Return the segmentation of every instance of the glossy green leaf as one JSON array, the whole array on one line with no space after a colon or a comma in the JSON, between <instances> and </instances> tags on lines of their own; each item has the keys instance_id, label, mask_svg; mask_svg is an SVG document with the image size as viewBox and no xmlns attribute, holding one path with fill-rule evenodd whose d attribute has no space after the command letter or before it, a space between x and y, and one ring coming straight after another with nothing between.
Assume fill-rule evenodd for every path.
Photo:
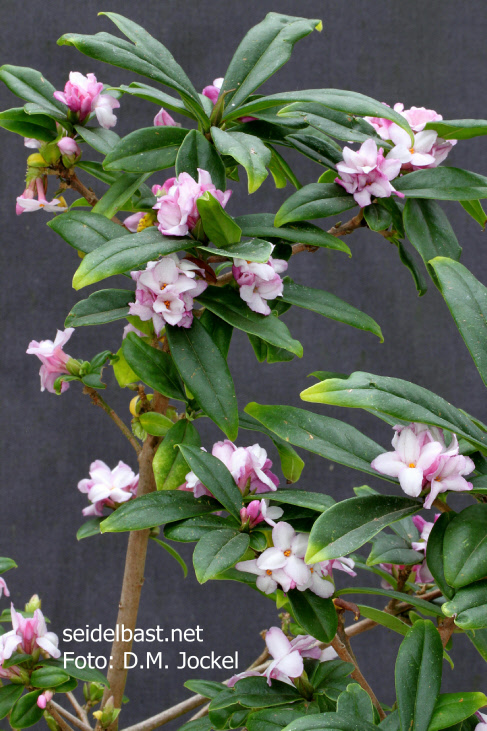
<instances>
[{"instance_id":1,"label":"glossy green leaf","mask_svg":"<svg viewBox=\"0 0 487 731\"><path fill-rule=\"evenodd\" d=\"M194 180L198 180L198 168L209 172L213 183L217 189L224 191L226 187L225 167L214 146L200 131L192 129L187 133L177 155L175 168L177 177L183 172L188 173Z\"/></svg>"},{"instance_id":2,"label":"glossy green leaf","mask_svg":"<svg viewBox=\"0 0 487 731\"><path fill-rule=\"evenodd\" d=\"M336 170L336 164L344 159L340 148L336 149L335 143L331 140L327 140L313 135L301 133L294 133L286 136L286 140L294 147L302 153L319 164Z\"/></svg>"},{"instance_id":3,"label":"glossy green leaf","mask_svg":"<svg viewBox=\"0 0 487 731\"><path fill-rule=\"evenodd\" d=\"M427 731L440 731L448 728L470 717L478 710L487 705L487 696L479 692L469 692L465 693L452 693L440 694L437 699L432 718Z\"/></svg>"},{"instance_id":4,"label":"glossy green leaf","mask_svg":"<svg viewBox=\"0 0 487 731\"><path fill-rule=\"evenodd\" d=\"M266 406L255 403L251 403L246 406L245 411L283 440L295 446L303 448L331 460L376 476L378 475L370 466L373 459L384 450L361 432L353 427L333 418L318 415L299 408L284 406Z\"/></svg>"},{"instance_id":5,"label":"glossy green leaf","mask_svg":"<svg viewBox=\"0 0 487 731\"><path fill-rule=\"evenodd\" d=\"M108 687L109 685L106 677L101 671L95 668L78 668L75 661L62 657L58 660L51 659L43 661L43 666L49 666L63 669L68 673L70 677L87 682L96 682Z\"/></svg>"},{"instance_id":6,"label":"glossy green leaf","mask_svg":"<svg viewBox=\"0 0 487 731\"><path fill-rule=\"evenodd\" d=\"M426 293L428 288L422 271L415 259L401 241L396 239L392 241L397 246L400 261L409 271L413 279L417 292L420 297Z\"/></svg>"},{"instance_id":7,"label":"glossy green leaf","mask_svg":"<svg viewBox=\"0 0 487 731\"><path fill-rule=\"evenodd\" d=\"M288 198L277 212L275 219L275 226L279 227L292 222L324 218L341 213L352 208L357 205L352 196L345 191L343 187L336 184L313 183L303 187Z\"/></svg>"},{"instance_id":8,"label":"glossy green leaf","mask_svg":"<svg viewBox=\"0 0 487 731\"><path fill-rule=\"evenodd\" d=\"M235 686L235 701L248 708L257 708L268 707L290 703L301 700L302 697L295 688L278 680L273 680L271 687L267 683L267 679L263 677L249 677L238 680Z\"/></svg>"},{"instance_id":9,"label":"glossy green leaf","mask_svg":"<svg viewBox=\"0 0 487 731\"><path fill-rule=\"evenodd\" d=\"M148 412L140 414L139 419L142 428L149 434L156 436L166 436L169 430L174 426L174 422L165 415L154 412Z\"/></svg>"},{"instance_id":10,"label":"glossy green leaf","mask_svg":"<svg viewBox=\"0 0 487 731\"><path fill-rule=\"evenodd\" d=\"M374 231L383 231L389 228L393 224L392 216L389 210L378 203L374 203L365 207L363 210L365 220L369 228Z\"/></svg>"},{"instance_id":11,"label":"glossy green leaf","mask_svg":"<svg viewBox=\"0 0 487 731\"><path fill-rule=\"evenodd\" d=\"M31 678L31 685L35 688L53 688L62 684L69 680L69 674L59 668L49 667L43 667L33 671Z\"/></svg>"},{"instance_id":12,"label":"glossy green leaf","mask_svg":"<svg viewBox=\"0 0 487 731\"><path fill-rule=\"evenodd\" d=\"M258 137L240 132L227 132L215 127L211 127L211 134L217 150L223 155L228 155L245 168L248 179L248 192L252 193L256 191L264 181L268 174L266 167L269 163L271 158L271 152Z\"/></svg>"},{"instance_id":13,"label":"glossy green leaf","mask_svg":"<svg viewBox=\"0 0 487 731\"><path fill-rule=\"evenodd\" d=\"M234 440L238 432L238 410L234 384L227 364L221 352L205 328L198 320L194 319L192 326L188 329L168 326L166 332L172 356L183 380L190 391L196 398L204 411L222 430L230 440Z\"/></svg>"},{"instance_id":14,"label":"glossy green leaf","mask_svg":"<svg viewBox=\"0 0 487 731\"><path fill-rule=\"evenodd\" d=\"M361 616L369 619L395 632L404 636L406 635L410 628L408 624L407 624L397 617L389 612L366 606L367 605L358 604Z\"/></svg>"},{"instance_id":15,"label":"glossy green leaf","mask_svg":"<svg viewBox=\"0 0 487 731\"><path fill-rule=\"evenodd\" d=\"M182 237L175 238L163 237L155 227L151 227L139 233L131 234L128 238L124 236L108 241L91 252L83 259L73 278L73 287L77 290L111 276L134 270L150 261L162 256L191 247L193 242Z\"/></svg>"},{"instance_id":16,"label":"glossy green leaf","mask_svg":"<svg viewBox=\"0 0 487 731\"><path fill-rule=\"evenodd\" d=\"M332 712L328 712L321 714L314 714L305 716L290 723L283 731L312 731L322 729L329 731L374 731L377 727L369 723L363 719L359 719L353 716L349 716Z\"/></svg>"},{"instance_id":17,"label":"glossy green leaf","mask_svg":"<svg viewBox=\"0 0 487 731\"><path fill-rule=\"evenodd\" d=\"M173 547L166 543L154 537L151 537L153 541L164 549L171 557L175 559L182 569L184 577L185 579L188 573L188 569L186 564L184 560L180 555Z\"/></svg>"},{"instance_id":18,"label":"glossy green leaf","mask_svg":"<svg viewBox=\"0 0 487 731\"><path fill-rule=\"evenodd\" d=\"M170 355L148 344L135 333L129 333L122 343L122 351L127 363L142 381L155 390L170 398L183 401L187 401L178 372Z\"/></svg>"},{"instance_id":19,"label":"glossy green leaf","mask_svg":"<svg viewBox=\"0 0 487 731\"><path fill-rule=\"evenodd\" d=\"M349 325L353 327L371 332L377 336L383 342L383 336L380 327L372 318L351 305L332 294L321 290L300 285L290 281L284 283L282 300L289 303L315 312L329 318Z\"/></svg>"},{"instance_id":20,"label":"glossy green leaf","mask_svg":"<svg viewBox=\"0 0 487 731\"><path fill-rule=\"evenodd\" d=\"M400 646L396 662L395 675L397 700L401 724L401 729L411 731L428 731L430 722L433 715L441 684L443 649L439 632L430 620L418 620L409 631Z\"/></svg>"},{"instance_id":21,"label":"glossy green leaf","mask_svg":"<svg viewBox=\"0 0 487 731\"><path fill-rule=\"evenodd\" d=\"M32 726L42 718L44 711L37 706L37 700L42 691L36 690L26 694L19 699L12 708L9 721L13 729L22 729Z\"/></svg>"},{"instance_id":22,"label":"glossy green leaf","mask_svg":"<svg viewBox=\"0 0 487 731\"><path fill-rule=\"evenodd\" d=\"M76 537L78 541L91 536L100 534L100 524L104 517L95 517L87 520L83 523L76 533Z\"/></svg>"},{"instance_id":23,"label":"glossy green leaf","mask_svg":"<svg viewBox=\"0 0 487 731\"><path fill-rule=\"evenodd\" d=\"M236 527L238 525L229 525L229 519L218 515L208 514L206 515L198 516L182 521L171 523L164 528L164 535L171 540L181 542L193 542L197 541L204 535L217 529Z\"/></svg>"},{"instance_id":24,"label":"glossy green leaf","mask_svg":"<svg viewBox=\"0 0 487 731\"><path fill-rule=\"evenodd\" d=\"M269 499L280 504L287 504L307 508L322 513L329 509L336 502L328 495L315 492L309 492L301 490L282 488L267 494Z\"/></svg>"},{"instance_id":25,"label":"glossy green leaf","mask_svg":"<svg viewBox=\"0 0 487 731\"><path fill-rule=\"evenodd\" d=\"M302 357L303 352L301 344L292 338L286 325L279 319L273 315L267 316L253 312L235 291L225 288L213 288L209 287L202 295L198 296L198 300L208 309L231 325L246 332L257 336L269 343Z\"/></svg>"},{"instance_id":26,"label":"glossy green leaf","mask_svg":"<svg viewBox=\"0 0 487 731\"><path fill-rule=\"evenodd\" d=\"M77 164L77 168L82 170L99 180L110 185L114 184L123 173L105 171L101 163L88 160L80 160Z\"/></svg>"},{"instance_id":27,"label":"glossy green leaf","mask_svg":"<svg viewBox=\"0 0 487 731\"><path fill-rule=\"evenodd\" d=\"M434 271L438 285L463 339L472 356L472 357L483 381L487 386L487 329L486 325L487 311L487 288L467 269L459 263L445 257L437 257L429 262Z\"/></svg>"},{"instance_id":28,"label":"glossy green leaf","mask_svg":"<svg viewBox=\"0 0 487 731\"><path fill-rule=\"evenodd\" d=\"M220 203L210 192L206 192L197 199L197 208L200 215L203 228L206 235L216 246L225 247L240 242L241 236L241 230L232 217L227 214Z\"/></svg>"},{"instance_id":29,"label":"glossy green leaf","mask_svg":"<svg viewBox=\"0 0 487 731\"><path fill-rule=\"evenodd\" d=\"M219 682L208 680L189 680L184 683L184 687L188 688L193 693L202 695L207 698L212 699L216 697L221 691L227 690L227 686Z\"/></svg>"},{"instance_id":30,"label":"glossy green leaf","mask_svg":"<svg viewBox=\"0 0 487 731\"><path fill-rule=\"evenodd\" d=\"M463 119L461 120L444 120L429 122L424 126L426 130L432 129L438 133L438 136L444 139L463 140L485 135L487 134L487 120Z\"/></svg>"},{"instance_id":31,"label":"glossy green leaf","mask_svg":"<svg viewBox=\"0 0 487 731\"><path fill-rule=\"evenodd\" d=\"M2 574L9 570L16 568L17 568L17 566L16 562L12 559L4 557L0 557L0 574Z\"/></svg>"},{"instance_id":32,"label":"glossy green leaf","mask_svg":"<svg viewBox=\"0 0 487 731\"><path fill-rule=\"evenodd\" d=\"M67 107L61 102L56 100L53 95L55 91L55 87L38 71L32 68L9 65L3 65L0 69L0 79L16 96L40 106L57 119L66 119Z\"/></svg>"},{"instance_id":33,"label":"glossy green leaf","mask_svg":"<svg viewBox=\"0 0 487 731\"><path fill-rule=\"evenodd\" d=\"M120 532L144 529L215 511L219 505L209 498L204 497L197 500L192 493L176 490L151 493L125 503L112 513L101 525L101 532Z\"/></svg>"},{"instance_id":34,"label":"glossy green leaf","mask_svg":"<svg viewBox=\"0 0 487 731\"><path fill-rule=\"evenodd\" d=\"M253 236L266 239L271 238L276 238L286 242L304 243L309 245L340 250L345 252L351 256L350 248L340 239L312 224L303 222L294 222L287 226L283 226L278 228L274 226L274 214L266 213L252 214L236 217L236 221L242 229L242 236Z\"/></svg>"},{"instance_id":35,"label":"glossy green leaf","mask_svg":"<svg viewBox=\"0 0 487 731\"><path fill-rule=\"evenodd\" d=\"M321 132L334 138L348 142L363 142L372 137L376 137L375 129L367 122L359 117L351 116L342 112L336 111L318 103L297 102L283 107L278 113L278 117L284 120L293 119L299 119ZM384 141L380 139L380 144L384 146Z\"/></svg>"},{"instance_id":36,"label":"glossy green leaf","mask_svg":"<svg viewBox=\"0 0 487 731\"><path fill-rule=\"evenodd\" d=\"M112 87L114 90L149 101L168 109L187 116L192 119L196 119L195 115L187 109L181 99L179 99L151 86L141 82L131 82L128 86L123 84L118 87Z\"/></svg>"},{"instance_id":37,"label":"glossy green leaf","mask_svg":"<svg viewBox=\"0 0 487 731\"><path fill-rule=\"evenodd\" d=\"M463 510L450 521L444 534L443 547L444 572L445 578L449 585L455 588L460 588L486 577L487 573L487 505L481 503L469 507Z\"/></svg>"},{"instance_id":38,"label":"glossy green leaf","mask_svg":"<svg viewBox=\"0 0 487 731\"><path fill-rule=\"evenodd\" d=\"M116 146L119 143L120 139L119 135L112 130L99 127L91 128L80 125L75 125L75 129L82 139L94 149L98 152L104 155L108 155Z\"/></svg>"},{"instance_id":39,"label":"glossy green leaf","mask_svg":"<svg viewBox=\"0 0 487 731\"><path fill-rule=\"evenodd\" d=\"M123 354L122 347L116 352L116 358L112 360L113 371L118 384L122 389L136 382L140 379L135 372L129 366Z\"/></svg>"},{"instance_id":40,"label":"glossy green leaf","mask_svg":"<svg viewBox=\"0 0 487 731\"><path fill-rule=\"evenodd\" d=\"M106 157L103 165L108 170L121 170L133 173L148 173L168 168L175 164L178 151L188 131L179 127L163 126L158 126L139 129L129 134L120 140Z\"/></svg>"},{"instance_id":41,"label":"glossy green leaf","mask_svg":"<svg viewBox=\"0 0 487 731\"><path fill-rule=\"evenodd\" d=\"M309 589L303 592L293 589L288 592L287 596L296 622L310 635L323 642L331 642L336 633L338 624L336 611L332 600L322 598L313 593Z\"/></svg>"},{"instance_id":42,"label":"glossy green leaf","mask_svg":"<svg viewBox=\"0 0 487 731\"><path fill-rule=\"evenodd\" d=\"M56 138L57 134L55 123L53 119L44 115L29 115L21 107L7 110L0 113L0 127L25 137L32 138L44 142L49 142Z\"/></svg>"},{"instance_id":43,"label":"glossy green leaf","mask_svg":"<svg viewBox=\"0 0 487 731\"><path fill-rule=\"evenodd\" d=\"M487 661L487 628L482 629L478 629L474 631L465 631L468 638L480 655L484 661Z\"/></svg>"},{"instance_id":44,"label":"glossy green leaf","mask_svg":"<svg viewBox=\"0 0 487 731\"><path fill-rule=\"evenodd\" d=\"M193 556L193 562L198 583L203 583L215 577L223 571L232 566L243 556L249 545L249 534L231 530L224 529L212 531L201 538L196 547Z\"/></svg>"},{"instance_id":45,"label":"glossy green leaf","mask_svg":"<svg viewBox=\"0 0 487 731\"><path fill-rule=\"evenodd\" d=\"M223 462L207 452L188 446L181 445L180 449L191 470L194 472L201 482L224 507L231 514L238 520L242 506L242 494L240 490L237 486L231 474Z\"/></svg>"},{"instance_id":46,"label":"glossy green leaf","mask_svg":"<svg viewBox=\"0 0 487 731\"><path fill-rule=\"evenodd\" d=\"M52 218L47 225L64 239L73 248L86 254L94 250L108 241L131 235L128 230L97 213L79 210L72 210Z\"/></svg>"},{"instance_id":47,"label":"glossy green leaf","mask_svg":"<svg viewBox=\"0 0 487 731\"><path fill-rule=\"evenodd\" d=\"M412 565L422 563L425 554L413 550L405 540L399 536L390 534L382 533L377 536L372 542L372 548L366 563L370 566L384 563L387 564Z\"/></svg>"},{"instance_id":48,"label":"glossy green leaf","mask_svg":"<svg viewBox=\"0 0 487 731\"><path fill-rule=\"evenodd\" d=\"M443 617L442 609L437 605L432 602L428 602L419 598L414 595L405 595L404 593L389 589L365 587L349 587L351 588L341 589L336 591L335 596L354 594L368 594L382 596L399 601L406 601L414 607L420 610L422 613L439 617Z\"/></svg>"},{"instance_id":49,"label":"glossy green leaf","mask_svg":"<svg viewBox=\"0 0 487 731\"><path fill-rule=\"evenodd\" d=\"M205 309L203 313L199 319L218 347L224 358L227 358L233 332L233 327L223 320L215 315L210 310Z\"/></svg>"},{"instance_id":50,"label":"glossy green leaf","mask_svg":"<svg viewBox=\"0 0 487 731\"><path fill-rule=\"evenodd\" d=\"M362 546L385 527L407 515L411 515L421 508L421 503L406 497L394 496L371 495L363 497L355 497L337 503L319 517L314 524L310 535L306 559L306 563L314 563L337 558L348 554Z\"/></svg>"},{"instance_id":51,"label":"glossy green leaf","mask_svg":"<svg viewBox=\"0 0 487 731\"><path fill-rule=\"evenodd\" d=\"M444 256L458 261L462 251L449 220L437 202L433 200L409 199L406 203L403 214L406 235L421 256L426 265L433 257Z\"/></svg>"},{"instance_id":52,"label":"glossy green leaf","mask_svg":"<svg viewBox=\"0 0 487 731\"><path fill-rule=\"evenodd\" d=\"M245 241L220 248L205 246L199 246L197 247L214 255L225 256L229 258L236 258L263 263L267 262L272 252L272 245L268 242L258 238L254 238L249 241Z\"/></svg>"},{"instance_id":53,"label":"glossy green leaf","mask_svg":"<svg viewBox=\"0 0 487 731\"><path fill-rule=\"evenodd\" d=\"M366 691L357 683L351 683L343 693L339 697L337 703L337 714L342 715L346 715L360 719L370 724L374 724L374 708L370 697Z\"/></svg>"},{"instance_id":54,"label":"glossy green leaf","mask_svg":"<svg viewBox=\"0 0 487 731\"><path fill-rule=\"evenodd\" d=\"M134 292L130 290L112 289L101 290L92 294L86 299L79 302L72 308L65 321L65 327L75 327L106 324L126 317L129 313L129 303L134 301Z\"/></svg>"},{"instance_id":55,"label":"glossy green leaf","mask_svg":"<svg viewBox=\"0 0 487 731\"><path fill-rule=\"evenodd\" d=\"M186 419L181 419L172 426L159 446L153 460L153 468L156 484L158 490L176 490L185 482L185 478L190 470L178 446L182 444L199 448L201 443L199 435L192 423Z\"/></svg>"},{"instance_id":56,"label":"glossy green leaf","mask_svg":"<svg viewBox=\"0 0 487 731\"><path fill-rule=\"evenodd\" d=\"M375 375L358 371L345 378L330 378L307 389L301 393L301 398L306 401L364 409L378 415L390 416L404 423L416 422L440 427L455 433L481 449L485 450L487 445L487 433L480 428L462 411L457 409L439 396L418 385L400 379Z\"/></svg>"},{"instance_id":57,"label":"glossy green leaf","mask_svg":"<svg viewBox=\"0 0 487 731\"><path fill-rule=\"evenodd\" d=\"M11 684L0 687L0 719L5 718L8 714L13 706L21 696L24 690L24 685Z\"/></svg>"},{"instance_id":58,"label":"glossy green leaf","mask_svg":"<svg viewBox=\"0 0 487 731\"><path fill-rule=\"evenodd\" d=\"M396 179L394 187L408 198L421 198L443 200L478 200L487 197L487 177L457 168L440 166L436 168L432 168L416 171Z\"/></svg>"},{"instance_id":59,"label":"glossy green leaf","mask_svg":"<svg viewBox=\"0 0 487 731\"><path fill-rule=\"evenodd\" d=\"M470 201L460 201L461 205L468 214L475 220L479 223L484 231L487 221L487 215L484 210L479 200L472 200Z\"/></svg>"},{"instance_id":60,"label":"glossy green leaf","mask_svg":"<svg viewBox=\"0 0 487 731\"><path fill-rule=\"evenodd\" d=\"M113 218L140 186L147 178L149 174L138 175L126 173L119 177L116 181L95 205L92 210L95 213L103 215L109 219Z\"/></svg>"},{"instance_id":61,"label":"glossy green leaf","mask_svg":"<svg viewBox=\"0 0 487 731\"><path fill-rule=\"evenodd\" d=\"M300 719L302 717L302 713L291 708L271 708L260 710L250 714L246 722L247 731L281 731L284 727L288 725L293 721Z\"/></svg>"},{"instance_id":62,"label":"glossy green leaf","mask_svg":"<svg viewBox=\"0 0 487 731\"><path fill-rule=\"evenodd\" d=\"M321 30L322 25L320 20L313 20L272 12L267 14L264 20L250 30L242 40L229 65L223 83L221 93L225 93L225 104L232 110L240 105L260 86L289 60L295 43L310 34L314 29Z\"/></svg>"}]
</instances>

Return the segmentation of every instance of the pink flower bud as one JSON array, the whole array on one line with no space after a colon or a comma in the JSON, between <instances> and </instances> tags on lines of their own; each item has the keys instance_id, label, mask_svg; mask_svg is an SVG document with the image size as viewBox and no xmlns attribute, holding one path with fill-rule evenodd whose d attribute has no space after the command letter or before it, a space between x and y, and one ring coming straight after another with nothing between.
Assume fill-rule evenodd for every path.
<instances>
[{"instance_id":1,"label":"pink flower bud","mask_svg":"<svg viewBox=\"0 0 487 731\"><path fill-rule=\"evenodd\" d=\"M61 375L67 375L69 372L66 366L71 357L63 352L63 346L68 342L75 328L68 328L63 332L58 330L55 341L46 340L38 342L34 340L30 342L26 352L37 356L42 364L40 369L41 391L47 390L52 393L56 393L54 386L56 379ZM61 394L69 388L69 383L62 382Z\"/></svg>"},{"instance_id":2,"label":"pink flower bud","mask_svg":"<svg viewBox=\"0 0 487 731\"><path fill-rule=\"evenodd\" d=\"M171 116L164 108L161 108L154 118L153 122L154 126L173 126L178 127L180 126Z\"/></svg>"},{"instance_id":3,"label":"pink flower bud","mask_svg":"<svg viewBox=\"0 0 487 731\"><path fill-rule=\"evenodd\" d=\"M81 153L81 149L73 138L69 137L63 137L57 143L58 147L63 155L68 155L79 156Z\"/></svg>"},{"instance_id":4,"label":"pink flower bud","mask_svg":"<svg viewBox=\"0 0 487 731\"><path fill-rule=\"evenodd\" d=\"M116 124L117 119L112 110L120 107L119 101L109 94L102 94L103 84L97 81L96 76L90 72L86 77L78 72L70 72L68 81L65 86L64 91L55 91L53 96L67 106L80 122L84 121L93 111L102 127L108 129Z\"/></svg>"}]
</instances>

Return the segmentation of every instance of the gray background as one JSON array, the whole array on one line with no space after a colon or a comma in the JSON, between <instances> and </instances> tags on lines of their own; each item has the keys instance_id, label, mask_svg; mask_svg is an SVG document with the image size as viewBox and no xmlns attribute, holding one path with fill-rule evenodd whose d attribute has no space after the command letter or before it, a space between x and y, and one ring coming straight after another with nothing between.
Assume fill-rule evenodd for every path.
<instances>
[{"instance_id":1,"label":"gray background","mask_svg":"<svg viewBox=\"0 0 487 731\"><path fill-rule=\"evenodd\" d=\"M20 569L7 575L14 603L20 608L34 591L40 594L54 631L91 624L114 625L127 536L94 537L78 544L75 537L85 500L76 487L93 459L100 458L113 466L120 458L137 468L130 448L105 416L92 408L76 384L61 399L38 390L38 361L24 355L29 340L52 338L72 305L82 297L70 288L71 276L79 262L75 252L45 226L45 214L14 216L15 197L21 193L26 155L21 138L1 131L0 180L1 213L2 379L2 493L0 554L16 558ZM178 0L65 3L32 1L22 4L1 0L1 62L39 68L61 90L69 70L94 71L103 82L115 84L141 78L85 58L73 48L57 47L55 41L63 32L113 31L109 20L95 17L98 10L115 10L142 23L171 50L199 89L222 75L242 35L270 10L324 19L324 30L298 43L291 61L265 85L265 91L326 87L353 89L387 102L433 107L447 119L484 117L485 3L481 1L334 1ZM400 265L395 248L379 237L362 230L346 240L353 249L353 259L329 250L294 258L289 272L296 281L331 291L374 317L381 324L386 341L295 308L286 316L290 329L304 344L305 358L288 364L257 366L249 342L236 332L230 358L241 406L252 400L300 405L298 393L310 383L305 377L315 369L348 372L358 369L410 379L486 419L487 415L481 381L442 300L433 287L419 300L408 272ZM204 652L232 653L239 649L242 670L263 648L257 632L277 622L273 605L241 585L213 583L200 587L192 575L183 582L180 568L158 547L151 544L138 626L204 627ZM124 726L188 696L181 684L189 677L225 678L225 672L131 672L126 693L133 700L124 712ZM389 631L375 630L353 642L363 669L383 701L393 702L393 659L399 639ZM301 486L345 498L364 477L308 454ZM483 281L487 279L484 234L456 203L447 207L464 253L462 261ZM463 637L453 652L457 676L445 665L444 690L481 690L483 673L482 660ZM118 323L99 329L79 329L66 350L73 356L87 358L104 348L118 349L123 325ZM235 215L253 211L275 211L292 190L276 191L270 180L249 200L244 186L230 185L236 190L227 210ZM150 123L157 107L147 102L123 98L116 130L120 135ZM364 413L326 410L364 429L373 438L387 446L391 436L388 426ZM448 162L482 173L483 138L458 144ZM304 158L289 156L303 182L315 181L320 169ZM117 391L109 376L108 400L126 417L130 393ZM0 86L0 108L5 109L22 103ZM202 424L203 442L208 448L219 435L210 425ZM169 664L178 664L178 651L192 649L174 645L168 652ZM86 654L88 646L62 643L62 649ZM243 432L238 443L251 443L251 436ZM105 643L94 650L107 655L110 649ZM190 560L191 548L183 545L182 553ZM366 583L370 576L361 574L356 581Z\"/></svg>"}]
</instances>

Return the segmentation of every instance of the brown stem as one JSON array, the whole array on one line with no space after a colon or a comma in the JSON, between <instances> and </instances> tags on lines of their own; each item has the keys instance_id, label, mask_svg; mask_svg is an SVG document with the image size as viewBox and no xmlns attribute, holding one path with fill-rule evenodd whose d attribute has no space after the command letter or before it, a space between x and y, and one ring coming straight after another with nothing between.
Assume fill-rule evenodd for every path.
<instances>
[{"instance_id":1,"label":"brown stem","mask_svg":"<svg viewBox=\"0 0 487 731\"><path fill-rule=\"evenodd\" d=\"M85 722L73 715L65 709L60 705L54 701L51 701L51 714L53 709L67 720L71 722L75 726L83 731L92 731L92 727L89 725L88 720Z\"/></svg>"},{"instance_id":2,"label":"brown stem","mask_svg":"<svg viewBox=\"0 0 487 731\"><path fill-rule=\"evenodd\" d=\"M436 498L432 504L432 507L436 507L440 512L451 512L452 508L445 502L437 498Z\"/></svg>"},{"instance_id":3,"label":"brown stem","mask_svg":"<svg viewBox=\"0 0 487 731\"><path fill-rule=\"evenodd\" d=\"M79 719L85 723L88 727L90 725L89 723L88 716L85 710L78 702L76 698L72 692L67 692L66 696L73 707L74 708Z\"/></svg>"},{"instance_id":4,"label":"brown stem","mask_svg":"<svg viewBox=\"0 0 487 731\"><path fill-rule=\"evenodd\" d=\"M48 712L55 720L59 726L63 731L73 731L72 727L68 724L56 709L57 705L52 700L47 704L46 708Z\"/></svg>"},{"instance_id":5,"label":"brown stem","mask_svg":"<svg viewBox=\"0 0 487 731\"><path fill-rule=\"evenodd\" d=\"M140 455L142 447L122 420L110 406L104 400L97 390L88 386L84 386L84 392L90 396L93 404L102 408L114 422L133 447L137 455Z\"/></svg>"},{"instance_id":6,"label":"brown stem","mask_svg":"<svg viewBox=\"0 0 487 731\"><path fill-rule=\"evenodd\" d=\"M337 634L331 644L334 649L341 660L351 663L355 666L351 674L351 677L358 682L363 689L367 692L371 699L373 704L377 710L381 719L384 720L386 716L379 702L370 686L362 674L355 659L350 653L342 639Z\"/></svg>"},{"instance_id":7,"label":"brown stem","mask_svg":"<svg viewBox=\"0 0 487 731\"><path fill-rule=\"evenodd\" d=\"M69 187L77 191L91 206L95 206L98 201L98 199L96 195L91 188L87 188L79 179L76 174L73 168L67 170L67 174L66 176L69 182Z\"/></svg>"}]
</instances>

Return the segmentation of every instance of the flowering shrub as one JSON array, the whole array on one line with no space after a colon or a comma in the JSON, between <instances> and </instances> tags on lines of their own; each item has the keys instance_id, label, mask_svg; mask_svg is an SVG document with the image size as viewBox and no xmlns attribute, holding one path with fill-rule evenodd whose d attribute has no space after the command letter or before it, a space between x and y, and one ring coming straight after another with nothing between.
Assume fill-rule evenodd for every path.
<instances>
[{"instance_id":1,"label":"flowering shrub","mask_svg":"<svg viewBox=\"0 0 487 731\"><path fill-rule=\"evenodd\" d=\"M185 685L199 695L129 727L131 731L150 731L209 701L184 730L307 731L311 729L415 731L485 728L487 697L479 689L440 694L444 663L452 643L469 643L485 659L487 620L487 425L421 386L401 379L361 372L344 375L315 370L316 383L301 392L303 402L363 409L393 426L392 452L345 422L305 408L249 402L241 412L227 358L234 329L246 334L258 362L283 363L304 354L285 323L285 314L293 305L383 338L378 322L338 297L293 281L293 255L322 249L351 253L344 237L365 226L392 244L423 295L425 273L442 295L483 379L487 383L487 289L459 262L461 249L440 201L455 201L483 227L487 220L480 201L487 196L487 177L443 164L454 146L487 132L486 120L445 120L433 109L387 104L355 92L324 88L264 95L254 92L287 61L294 44L321 27L321 21L271 13L241 41L226 73L199 92L166 48L141 27L116 13L105 13L124 36L65 34L58 43L150 80L108 88L91 73L70 72L64 91L57 91L37 70L7 65L0 68L0 79L26 104L0 113L0 126L21 136L29 151L24 193L16 199L17 214L42 210L53 215L47 225L80 254L72 284L76 291L102 282L101 288L74 304L54 340L31 341L26 353L39 357L41 389L61 396L73 383L107 414L133 448L140 470L120 460L114 469L98 458L77 486L89 502L77 537L130 532L117 626L135 630L149 539L154 539L187 570L173 543L194 543L193 566L198 582L232 579L251 587L279 608L281 625L266 629L264 653L246 670L222 682L191 679ZM107 677L97 669L80 670L63 655L34 595L21 613L12 606L1 615L13 628L0 635L0 716L18 730L45 720L52 731L117 729L128 675L123 656L132 647L115 635ZM381 667L372 679L364 678L350 644L353 636L380 625L402 636L395 668L397 698L392 708L381 702ZM299 481L307 451L387 482L386 494L364 485L336 503L319 484L312 491L289 486ZM277 188L296 187L275 213L250 214L238 210L227 184L246 174L249 194L257 191L271 171ZM78 327L120 322L118 351L102 350L89 360L73 358L63 351ZM113 129L126 94L158 106L147 114L149 125L120 138ZM130 397L130 427L104 399L104 370L110 368ZM289 148L304 154L319 167L302 187L284 156ZM203 445L197 427L201 418L209 418L223 434L213 446ZM360 593L382 598L384 609L347 601ZM149 187L147 179L172 168L174 175ZM125 274L124 288L106 287L105 280ZM0 574L17 567L12 559L0 557ZM421 257L423 268L409 255L406 238ZM268 448L278 454L282 479L268 455ZM336 221L325 230L312 222L327 217ZM471 503L462 509L451 493L461 493ZM11 596L5 579L0 576L0 598ZM72 693L82 680L84 702ZM103 156L102 163L90 160L91 148ZM343 572L342 588L335 587L336 571ZM362 571L371 585L360 587ZM97 193L84 184L90 175Z\"/></svg>"}]
</instances>

